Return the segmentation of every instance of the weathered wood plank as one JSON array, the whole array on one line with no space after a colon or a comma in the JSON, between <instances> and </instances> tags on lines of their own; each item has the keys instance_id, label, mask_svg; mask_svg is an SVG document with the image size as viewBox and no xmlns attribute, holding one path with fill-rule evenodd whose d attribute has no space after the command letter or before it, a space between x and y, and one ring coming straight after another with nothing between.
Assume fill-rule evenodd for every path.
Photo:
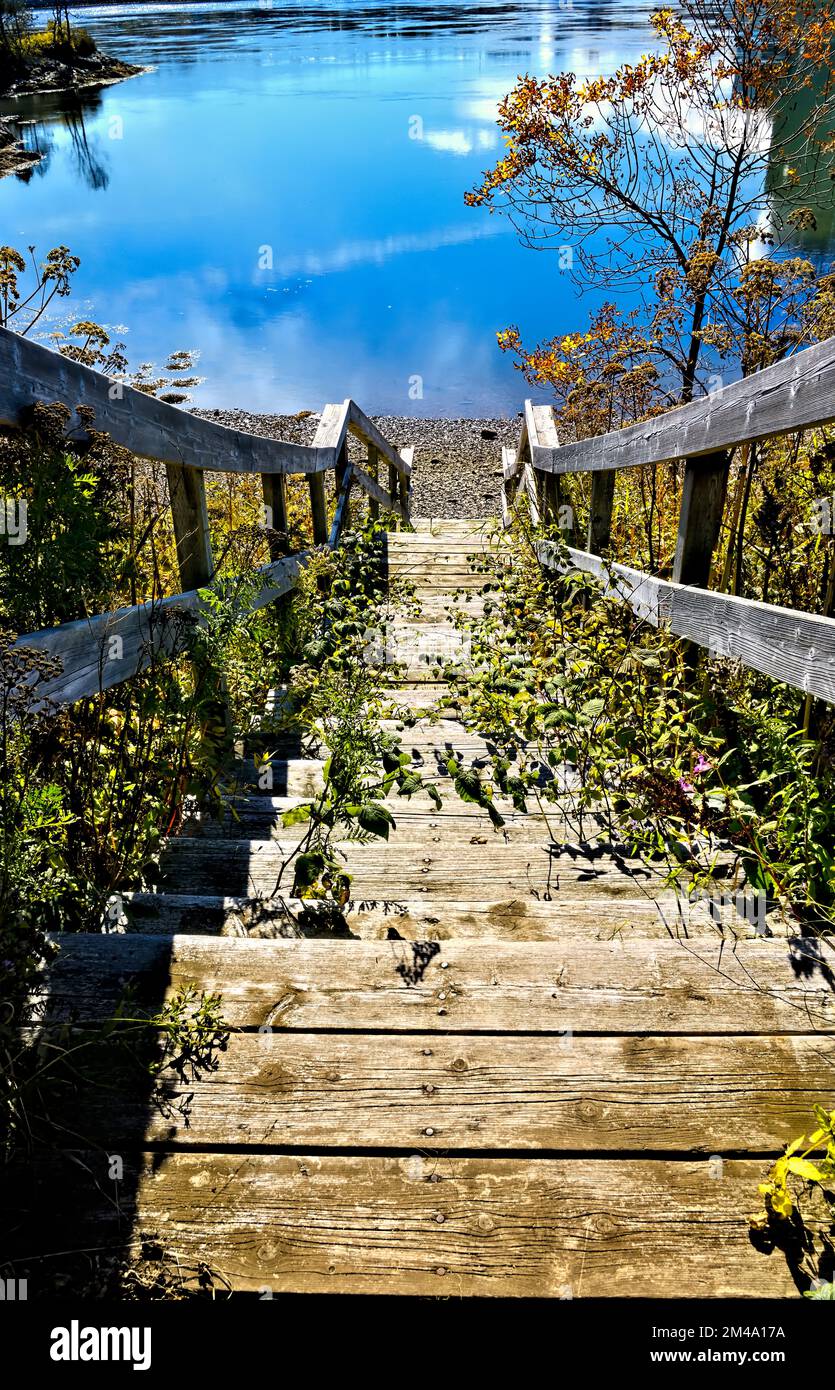
<instances>
[{"instance_id":1,"label":"weathered wood plank","mask_svg":"<svg viewBox=\"0 0 835 1390\"><path fill-rule=\"evenodd\" d=\"M741 1052L751 1052L753 1035L835 1033L835 995L832 984L835 949L809 939L738 941L734 946L716 939L698 942L638 940L607 942L506 942L498 952L494 942L451 940L427 950L427 942L227 939L180 935L169 941L153 935L81 935L57 937L60 953L50 969L44 999L47 1019L99 1020L108 1018L129 980L135 1005L155 1012L177 989L192 983L201 991L223 995L222 1016L236 1029L367 1030L562 1034L561 1046L569 1048L569 1034L740 1034L749 1038ZM582 1052L575 1055L578 1078L582 1072ZM635 1055L626 1049L621 1056L629 1066ZM713 1074L707 1054L703 1056L705 1074ZM501 1057L503 1044L495 1042L496 1057ZM664 1067L671 1065L661 1048Z\"/></svg>"},{"instance_id":2,"label":"weathered wood plank","mask_svg":"<svg viewBox=\"0 0 835 1390\"><path fill-rule=\"evenodd\" d=\"M95 411L95 427L137 455L165 462L230 473L309 473L334 468L335 458L332 449L305 446L252 435L206 420L128 386L120 385L90 368L74 362L40 344L0 328L0 423L16 426L21 411L35 403L64 402L71 410L82 403Z\"/></svg>"},{"instance_id":3,"label":"weathered wood plank","mask_svg":"<svg viewBox=\"0 0 835 1390\"><path fill-rule=\"evenodd\" d=\"M108 1176L107 1152L88 1152L31 1163L0 1200L29 1253L34 1232L45 1226L45 1194L60 1193L61 1211L48 1211L47 1248L109 1247L117 1252L149 1230L188 1269L203 1263L222 1272L236 1290L457 1296L614 1297L790 1297L798 1293L781 1253L764 1256L751 1247L747 1217L763 1174L763 1160L555 1160L436 1156L426 1140L400 1158L254 1154L126 1154L125 1179L116 1186Z\"/></svg>"},{"instance_id":4,"label":"weathered wood plank","mask_svg":"<svg viewBox=\"0 0 835 1390\"><path fill-rule=\"evenodd\" d=\"M397 473L398 489L398 494L402 514L408 524L410 522L411 504L411 476L414 464L414 446L405 446L399 451L402 467Z\"/></svg>"},{"instance_id":5,"label":"weathered wood plank","mask_svg":"<svg viewBox=\"0 0 835 1390\"><path fill-rule=\"evenodd\" d=\"M326 404L321 413L313 442L313 448L326 448L333 451L334 467L345 442L350 418L350 401L346 399L339 403Z\"/></svg>"},{"instance_id":6,"label":"weathered wood plank","mask_svg":"<svg viewBox=\"0 0 835 1390\"><path fill-rule=\"evenodd\" d=\"M324 478L322 474L311 474L308 479L312 521L313 545L323 545L329 542L329 529L327 515L327 503L325 489Z\"/></svg>"},{"instance_id":7,"label":"weathered wood plank","mask_svg":"<svg viewBox=\"0 0 835 1390\"><path fill-rule=\"evenodd\" d=\"M376 426L354 401L347 402L349 409L349 429L366 444L374 447L383 458L399 473L408 476L411 472L411 460L403 457L402 453L385 439Z\"/></svg>"},{"instance_id":8,"label":"weathered wood plank","mask_svg":"<svg viewBox=\"0 0 835 1390\"><path fill-rule=\"evenodd\" d=\"M56 704L66 704L111 688L148 667L157 657L178 655L184 650L185 627L198 619L202 604L196 591L191 591L161 600L123 609L20 637L15 645L47 653L63 663L62 674L38 687L36 708L47 700ZM301 568L307 561L308 555L303 552L266 566L255 572L262 585L251 606L261 607L294 588Z\"/></svg>"},{"instance_id":9,"label":"weathered wood plank","mask_svg":"<svg viewBox=\"0 0 835 1390\"><path fill-rule=\"evenodd\" d=\"M782 433L824 425L835 420L835 336L763 370L645 422L557 448L545 442L532 444L532 462L537 469L558 473L612 470L704 455Z\"/></svg>"},{"instance_id":10,"label":"weathered wood plank","mask_svg":"<svg viewBox=\"0 0 835 1390\"><path fill-rule=\"evenodd\" d=\"M625 865L610 856L549 852L548 847L526 844L521 854L516 847L503 856L492 845L446 846L442 843L431 852L402 843L395 833L387 846L347 844L345 867L354 877L352 896L382 900L412 899L421 894L447 899L458 897L470 900L513 898L528 894L555 901L562 893L575 898L589 895L604 899L633 896L642 888L649 892L663 881L639 865ZM243 841L182 838L168 841L161 869L161 887L205 893L231 893L250 896L274 892L285 859L292 846L273 841Z\"/></svg>"},{"instance_id":11,"label":"weathered wood plank","mask_svg":"<svg viewBox=\"0 0 835 1390\"><path fill-rule=\"evenodd\" d=\"M583 551L570 550L572 565L597 575L609 591L618 593L643 620L656 627L664 624L674 634L699 644L714 656L738 660L746 666L829 702L835 702L835 619L661 580L620 564L609 564ZM552 553L544 542L539 552L545 564Z\"/></svg>"},{"instance_id":12,"label":"weathered wood plank","mask_svg":"<svg viewBox=\"0 0 835 1390\"><path fill-rule=\"evenodd\" d=\"M367 470L357 470L357 480L362 485L360 474L379 487L379 462L380 456L378 450L372 445L367 445ZM368 507L370 520L378 520L380 500L369 493L369 502ZM381 488L381 492L386 496L385 491Z\"/></svg>"},{"instance_id":13,"label":"weathered wood plank","mask_svg":"<svg viewBox=\"0 0 835 1390\"><path fill-rule=\"evenodd\" d=\"M730 454L725 450L692 459L688 458L685 469L679 525L673 571L673 580L678 583L707 588L709 584L712 557L720 532L730 466Z\"/></svg>"},{"instance_id":14,"label":"weathered wood plank","mask_svg":"<svg viewBox=\"0 0 835 1390\"><path fill-rule=\"evenodd\" d=\"M144 1133L144 1142L197 1148L243 1144L258 1147L413 1149L424 1144L447 1151L480 1149L600 1154L650 1151L699 1154L780 1152L790 1137L807 1130L814 1107L831 1087L835 1037L641 1037L435 1035L273 1031L271 1021L293 989L288 983L287 996L277 996L260 1032L232 1034L216 1068L186 1079L167 1073L148 1102L143 1074L132 1084L114 1068L113 1087L94 1087L67 1099L82 1133L122 1150L131 1137Z\"/></svg>"},{"instance_id":15,"label":"weathered wood plank","mask_svg":"<svg viewBox=\"0 0 835 1390\"><path fill-rule=\"evenodd\" d=\"M350 493L354 475L354 471L352 463L347 463L338 478L339 479L337 500L328 540L331 549L337 548L343 529L347 525Z\"/></svg>"},{"instance_id":16,"label":"weathered wood plank","mask_svg":"<svg viewBox=\"0 0 835 1390\"><path fill-rule=\"evenodd\" d=\"M167 936L196 933L234 937L328 939L434 941L463 940L490 942L492 950L511 941L607 942L634 939L728 942L755 937L757 926L730 909L712 916L705 906L689 907L685 916L674 893L606 899L561 894L548 903L529 896L499 900L471 901L455 895L445 898L354 899L339 913L328 906L281 897L264 898L163 892L125 894L122 901L133 931ZM787 936L787 924L775 913L767 915L766 935Z\"/></svg>"},{"instance_id":17,"label":"weathered wood plank","mask_svg":"<svg viewBox=\"0 0 835 1390\"><path fill-rule=\"evenodd\" d=\"M388 492L372 477L357 465L353 464L353 471L354 479L372 500L372 505L378 509L371 515L377 515L380 507L387 511L395 511L404 521L408 521L408 516L404 511L396 491L393 496Z\"/></svg>"},{"instance_id":18,"label":"weathered wood plank","mask_svg":"<svg viewBox=\"0 0 835 1390\"><path fill-rule=\"evenodd\" d=\"M208 586L215 572L210 539L204 476L202 471L169 462L166 467L170 506L172 517L181 586L185 592Z\"/></svg>"},{"instance_id":19,"label":"weathered wood plank","mask_svg":"<svg viewBox=\"0 0 835 1390\"><path fill-rule=\"evenodd\" d=\"M271 560L279 560L289 551L286 478L283 474L265 474L262 478L262 488L265 510L265 520L269 534L268 538Z\"/></svg>"},{"instance_id":20,"label":"weathered wood plank","mask_svg":"<svg viewBox=\"0 0 835 1390\"><path fill-rule=\"evenodd\" d=\"M522 478L522 485L526 494L531 522L534 527L539 527L541 519L536 482L531 464L527 462L523 465Z\"/></svg>"},{"instance_id":21,"label":"weathered wood plank","mask_svg":"<svg viewBox=\"0 0 835 1390\"><path fill-rule=\"evenodd\" d=\"M611 524L616 474L612 469L593 473L592 479L589 518L586 542L587 551L601 555L608 548L611 535Z\"/></svg>"}]
</instances>

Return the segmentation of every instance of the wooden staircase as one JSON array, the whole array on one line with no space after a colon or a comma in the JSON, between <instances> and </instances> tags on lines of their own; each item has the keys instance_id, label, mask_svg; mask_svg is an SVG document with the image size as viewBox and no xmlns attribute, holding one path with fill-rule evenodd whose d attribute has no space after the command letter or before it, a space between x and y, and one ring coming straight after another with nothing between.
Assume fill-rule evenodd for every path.
<instances>
[{"instance_id":1,"label":"wooden staircase","mask_svg":"<svg viewBox=\"0 0 835 1390\"><path fill-rule=\"evenodd\" d=\"M317 761L288 758L280 770L281 792L250 797L236 826L170 842L161 893L136 896L126 907L134 929L123 936L67 938L50 984L49 1010L82 1021L106 1018L130 982L140 1004L157 1006L183 983L223 994L223 1015L235 1028L217 1069L153 1087L83 1094L64 1154L38 1163L13 1204L22 1233L37 1225L50 1191L49 1248L114 1250L136 1259L150 1240L173 1255L189 1281L205 1275L237 1291L544 1296L783 1296L796 1291L785 1257L753 1248L746 1221L769 1160L808 1125L812 1105L831 1094L833 1009L829 953L779 935L759 936L743 920L729 933L696 911L683 929L672 896L658 893L640 865L553 852L543 818L507 810L506 828L495 833L484 811L458 800L447 775L440 812L425 797L393 807L399 826L387 843L349 849L354 901L336 923L270 896L282 852L294 833L281 828L281 814L316 785ZM401 621L400 637L442 630L446 604L478 607L481 577L470 566L487 544L481 522L440 521L389 536L389 568L414 583L422 615ZM421 719L402 736L417 765L442 775L450 749L478 758L487 745L459 722L431 665L408 663L395 698L415 711L441 711L440 722Z\"/></svg>"}]
</instances>

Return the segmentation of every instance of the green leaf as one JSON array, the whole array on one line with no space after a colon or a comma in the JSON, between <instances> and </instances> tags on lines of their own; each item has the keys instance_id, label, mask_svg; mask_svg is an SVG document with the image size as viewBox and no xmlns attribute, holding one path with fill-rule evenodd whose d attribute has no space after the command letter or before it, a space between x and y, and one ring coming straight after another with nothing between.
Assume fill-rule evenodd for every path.
<instances>
[{"instance_id":1,"label":"green leaf","mask_svg":"<svg viewBox=\"0 0 835 1390\"><path fill-rule=\"evenodd\" d=\"M789 1157L787 1163L788 1170L795 1175L807 1181L814 1182L820 1182L824 1176L815 1164L806 1159L794 1157Z\"/></svg>"},{"instance_id":2,"label":"green leaf","mask_svg":"<svg viewBox=\"0 0 835 1390\"><path fill-rule=\"evenodd\" d=\"M803 1296L811 1300L822 1301L835 1301L835 1283L831 1282L818 1283L814 1288L804 1291Z\"/></svg>"},{"instance_id":3,"label":"green leaf","mask_svg":"<svg viewBox=\"0 0 835 1390\"><path fill-rule=\"evenodd\" d=\"M364 805L360 808L357 818L359 824L364 830L388 841L390 827L395 829L395 823L393 817L386 807L378 803L371 802Z\"/></svg>"},{"instance_id":4,"label":"green leaf","mask_svg":"<svg viewBox=\"0 0 835 1390\"><path fill-rule=\"evenodd\" d=\"M292 808L285 812L282 817L282 823L285 829L301 823L307 822L310 818L312 808L310 803L305 803Z\"/></svg>"},{"instance_id":5,"label":"green leaf","mask_svg":"<svg viewBox=\"0 0 835 1390\"><path fill-rule=\"evenodd\" d=\"M477 769L468 768L459 770L454 774L454 788L459 797L466 802L480 803L483 797L484 792Z\"/></svg>"},{"instance_id":6,"label":"green leaf","mask_svg":"<svg viewBox=\"0 0 835 1390\"><path fill-rule=\"evenodd\" d=\"M295 863L295 872L293 892L294 896L302 896L304 890L314 885L325 868L325 857L320 851L309 851L299 855Z\"/></svg>"}]
</instances>

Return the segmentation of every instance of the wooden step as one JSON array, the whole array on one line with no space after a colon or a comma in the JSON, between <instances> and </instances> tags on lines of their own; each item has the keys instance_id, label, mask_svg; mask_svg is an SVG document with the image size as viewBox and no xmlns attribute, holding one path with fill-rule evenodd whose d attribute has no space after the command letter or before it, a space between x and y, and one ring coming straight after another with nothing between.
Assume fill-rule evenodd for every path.
<instances>
[{"instance_id":1,"label":"wooden step","mask_svg":"<svg viewBox=\"0 0 835 1390\"><path fill-rule=\"evenodd\" d=\"M835 1031L835 997L829 984L835 963L835 948L804 940L753 939L730 944L715 937L693 941L635 939L504 942L499 953L491 941L453 938L442 943L388 941L215 939L201 936L80 935L55 938L60 949L42 1004L47 1020L95 1021L109 1018L130 983L134 1008L156 1012L177 989L192 983L201 991L222 994L224 1019L237 1029L339 1031L546 1034L565 1051L575 1034L640 1035L806 1035L820 1033L822 1052L810 1063L806 1086L829 1057L830 1042L821 1035ZM624 1067L643 1065L644 1054L626 1049L619 1054ZM670 1073L673 1055L657 1050L658 1076ZM705 1086L717 1072L707 1050L702 1056ZM737 1064L723 1052L725 1068Z\"/></svg>"},{"instance_id":2,"label":"wooden step","mask_svg":"<svg viewBox=\"0 0 835 1390\"><path fill-rule=\"evenodd\" d=\"M145 1141L198 1149L241 1145L269 1148L403 1150L542 1150L552 1153L779 1153L787 1138L806 1131L815 1105L829 1092L835 1055L835 1037L772 1037L765 1056L761 1036L683 1037L493 1036L353 1033L263 1032L234 1033L216 1068L166 1078L148 1095L113 1063L108 1086L93 1086L84 1098L68 1092L66 1115L82 1119L85 1138L121 1153L138 1133Z\"/></svg>"},{"instance_id":3,"label":"wooden step","mask_svg":"<svg viewBox=\"0 0 835 1390\"><path fill-rule=\"evenodd\" d=\"M518 847L471 844L464 846L410 844L394 833L389 842L349 843L341 850L347 871L354 876L353 896L394 902L424 894L445 899L491 900L529 896L555 902L562 893L576 899L591 895L603 900L660 890L663 879L636 862L630 865L604 854L598 856L552 851L548 845L525 844L523 854ZM168 840L160 866L160 887L203 893L234 893L247 896L273 892L293 846L288 843L284 851L279 841L230 840L203 837Z\"/></svg>"},{"instance_id":4,"label":"wooden step","mask_svg":"<svg viewBox=\"0 0 835 1390\"><path fill-rule=\"evenodd\" d=\"M557 940L563 942L624 941L634 937L729 942L760 936L756 926L732 910L713 917L704 905L684 906L671 891L652 899L642 895L613 898L603 902L592 895L577 899L566 893L547 903L530 896L515 899L470 901L455 898L443 899L355 900L339 911L331 904L279 896L274 898L162 892L123 894L124 908L131 930L168 936L179 933L198 933L236 937L293 938L323 937L332 940L347 937L363 940L443 941L460 938L498 943ZM766 937L785 938L789 933L785 920L777 913L767 915Z\"/></svg>"},{"instance_id":5,"label":"wooden step","mask_svg":"<svg viewBox=\"0 0 835 1390\"><path fill-rule=\"evenodd\" d=\"M765 1167L762 1159L646 1159L455 1156L433 1151L427 1138L408 1154L394 1156L197 1152L144 1153L131 1145L119 1183L109 1177L107 1152L83 1150L30 1164L0 1196L9 1224L27 1233L20 1254L31 1254L37 1230L45 1224L45 1193L62 1193L61 1209L48 1217L49 1249L105 1248L135 1256L148 1232L191 1278L258 1293L352 1293L446 1297L752 1298L797 1296L796 1286L782 1254L761 1255L751 1243L747 1218Z\"/></svg>"}]
</instances>

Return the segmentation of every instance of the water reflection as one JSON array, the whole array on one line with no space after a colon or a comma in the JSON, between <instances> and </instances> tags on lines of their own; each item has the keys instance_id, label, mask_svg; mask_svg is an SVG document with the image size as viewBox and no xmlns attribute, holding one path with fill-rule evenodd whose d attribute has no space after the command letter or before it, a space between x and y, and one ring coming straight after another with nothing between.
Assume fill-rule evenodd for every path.
<instances>
[{"instance_id":1,"label":"water reflection","mask_svg":"<svg viewBox=\"0 0 835 1390\"><path fill-rule=\"evenodd\" d=\"M158 360L175 346L201 349L201 404L296 410L353 394L368 410L399 414L515 414L529 388L495 347L495 331L515 322L529 341L582 327L597 301L587 293L581 303L554 259L524 250L505 221L464 207L463 194L501 149L495 108L520 73L567 69L594 74L636 59L652 42L646 20L652 5L613 0L527 0L523 3L306 3L103 7L78 12L104 49L154 70L70 105L57 96L15 103L28 147L45 152L41 165L0 183L0 241L43 249L63 241L82 259L71 310L125 328L131 361Z\"/></svg>"}]
</instances>

